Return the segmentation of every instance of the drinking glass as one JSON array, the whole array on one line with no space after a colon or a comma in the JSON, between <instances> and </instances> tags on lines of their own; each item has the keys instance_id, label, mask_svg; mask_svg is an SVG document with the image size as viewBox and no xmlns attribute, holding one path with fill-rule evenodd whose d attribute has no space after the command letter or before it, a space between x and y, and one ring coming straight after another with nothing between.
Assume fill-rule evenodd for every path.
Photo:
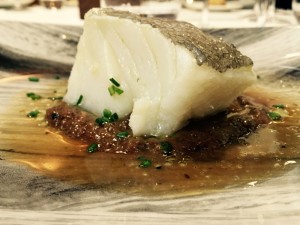
<instances>
[{"instance_id":1,"label":"drinking glass","mask_svg":"<svg viewBox=\"0 0 300 225\"><path fill-rule=\"evenodd\" d=\"M201 21L202 19L201 23L201 26L204 27L208 27L209 25L209 0L204 0L203 3L202 16Z\"/></svg>"},{"instance_id":2,"label":"drinking glass","mask_svg":"<svg viewBox=\"0 0 300 225\"><path fill-rule=\"evenodd\" d=\"M141 1L139 0L100 0L100 6L103 8L109 7L113 7L125 5L132 6L136 5L140 5Z\"/></svg>"},{"instance_id":3,"label":"drinking glass","mask_svg":"<svg viewBox=\"0 0 300 225\"><path fill-rule=\"evenodd\" d=\"M299 24L300 22L300 0L293 0L292 5L292 9L296 18Z\"/></svg>"},{"instance_id":4,"label":"drinking glass","mask_svg":"<svg viewBox=\"0 0 300 225\"><path fill-rule=\"evenodd\" d=\"M21 9L22 7L21 1L19 0L14 0L14 9Z\"/></svg>"},{"instance_id":5,"label":"drinking glass","mask_svg":"<svg viewBox=\"0 0 300 225\"><path fill-rule=\"evenodd\" d=\"M43 5L48 9L57 10L61 8L63 6L64 0L40 0L41 5Z\"/></svg>"},{"instance_id":6,"label":"drinking glass","mask_svg":"<svg viewBox=\"0 0 300 225\"><path fill-rule=\"evenodd\" d=\"M257 22L259 26L264 26L267 22L268 20L273 19L273 18L275 14L275 0L257 0L255 1L254 10L257 18Z\"/></svg>"}]
</instances>

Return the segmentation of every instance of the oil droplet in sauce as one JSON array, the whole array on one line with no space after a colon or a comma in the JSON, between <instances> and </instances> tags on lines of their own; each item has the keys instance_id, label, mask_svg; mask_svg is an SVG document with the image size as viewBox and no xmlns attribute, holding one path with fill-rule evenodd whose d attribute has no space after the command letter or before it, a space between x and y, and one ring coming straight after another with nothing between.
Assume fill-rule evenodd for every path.
<instances>
[{"instance_id":1,"label":"oil droplet in sauce","mask_svg":"<svg viewBox=\"0 0 300 225\"><path fill-rule=\"evenodd\" d=\"M297 161L300 155L300 113L298 105L293 99L281 98L278 92L273 94L272 89L261 87L254 87L248 90L245 94L270 107L274 104L282 103L288 106L279 113L285 114L283 121L269 124L260 128L248 137L240 140L240 144L232 145L214 153L204 160L194 159L190 157L164 157L160 154L149 155L146 151L138 154L118 154L106 152L98 152L91 154L86 152L87 145L67 138L47 126L44 119L46 109L58 104L59 98L65 94L67 78L56 79L40 75L40 83L29 83L26 76L4 79L0 82L0 89L7 94L0 96L4 106L0 107L1 132L0 157L3 159L26 164L46 175L61 181L89 185L94 187L130 193L149 194L176 194L183 195L204 193L216 191L238 186L253 185L272 177L281 175L297 164L286 164L287 161ZM146 168L141 167L139 159L140 155L151 160L151 165ZM32 100L25 95L29 92L33 92L42 96L41 100ZM37 109L40 113L37 118L28 118L26 113Z\"/></svg>"}]
</instances>

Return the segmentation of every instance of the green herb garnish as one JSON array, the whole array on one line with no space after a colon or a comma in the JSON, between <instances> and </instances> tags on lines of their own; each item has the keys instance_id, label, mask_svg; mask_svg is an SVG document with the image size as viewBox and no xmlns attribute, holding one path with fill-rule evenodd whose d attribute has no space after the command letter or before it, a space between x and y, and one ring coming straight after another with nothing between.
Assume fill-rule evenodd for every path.
<instances>
[{"instance_id":1,"label":"green herb garnish","mask_svg":"<svg viewBox=\"0 0 300 225\"><path fill-rule=\"evenodd\" d=\"M25 95L33 100L38 100L42 98L41 96L32 92L30 92Z\"/></svg>"},{"instance_id":2,"label":"green herb garnish","mask_svg":"<svg viewBox=\"0 0 300 225\"><path fill-rule=\"evenodd\" d=\"M109 86L108 89L109 92L112 97L115 94L121 95L124 91L120 88L118 87L120 87L120 83L113 78L108 79L110 80L113 85Z\"/></svg>"},{"instance_id":3,"label":"green herb garnish","mask_svg":"<svg viewBox=\"0 0 300 225\"><path fill-rule=\"evenodd\" d=\"M130 132L125 131L124 132L120 132L116 134L116 138L117 137L122 139L128 137L129 133Z\"/></svg>"},{"instance_id":4,"label":"green herb garnish","mask_svg":"<svg viewBox=\"0 0 300 225\"><path fill-rule=\"evenodd\" d=\"M98 150L98 144L94 143L90 145L87 147L87 152L89 153L93 153Z\"/></svg>"},{"instance_id":5,"label":"green herb garnish","mask_svg":"<svg viewBox=\"0 0 300 225\"><path fill-rule=\"evenodd\" d=\"M112 85L112 87L111 85L108 89L110 95L113 96L115 93L114 87L116 87Z\"/></svg>"},{"instance_id":6,"label":"green herb garnish","mask_svg":"<svg viewBox=\"0 0 300 225\"><path fill-rule=\"evenodd\" d=\"M268 115L271 120L276 121L283 119L282 118L282 117L279 113L273 112L268 112Z\"/></svg>"},{"instance_id":7,"label":"green herb garnish","mask_svg":"<svg viewBox=\"0 0 300 225\"><path fill-rule=\"evenodd\" d=\"M102 118L97 118L95 121L98 125L102 125L110 122L108 118L104 117L100 117Z\"/></svg>"},{"instance_id":8,"label":"green herb garnish","mask_svg":"<svg viewBox=\"0 0 300 225\"><path fill-rule=\"evenodd\" d=\"M29 77L28 80L32 82L39 82L39 78L35 77Z\"/></svg>"},{"instance_id":9,"label":"green herb garnish","mask_svg":"<svg viewBox=\"0 0 300 225\"><path fill-rule=\"evenodd\" d=\"M272 105L272 107L280 109L284 109L285 107L285 105L281 104L276 104Z\"/></svg>"},{"instance_id":10,"label":"green herb garnish","mask_svg":"<svg viewBox=\"0 0 300 225\"><path fill-rule=\"evenodd\" d=\"M108 79L117 87L121 86L120 85L114 78L110 78L112 79Z\"/></svg>"},{"instance_id":11,"label":"green herb garnish","mask_svg":"<svg viewBox=\"0 0 300 225\"><path fill-rule=\"evenodd\" d=\"M118 93L116 94L121 95L124 91L123 90L119 88L114 86L115 93Z\"/></svg>"},{"instance_id":12,"label":"green herb garnish","mask_svg":"<svg viewBox=\"0 0 300 225\"><path fill-rule=\"evenodd\" d=\"M106 109L104 109L103 112L103 117L109 118L110 116L111 118L112 112L110 110Z\"/></svg>"},{"instance_id":13,"label":"green herb garnish","mask_svg":"<svg viewBox=\"0 0 300 225\"><path fill-rule=\"evenodd\" d=\"M80 95L77 101L76 106L78 106L82 103L83 97L83 95Z\"/></svg>"},{"instance_id":14,"label":"green herb garnish","mask_svg":"<svg viewBox=\"0 0 300 225\"><path fill-rule=\"evenodd\" d=\"M173 151L173 147L170 142L164 141L165 142L161 142L160 144L160 148L162 151L164 153L162 154L167 156L171 155L172 151Z\"/></svg>"},{"instance_id":15,"label":"green herb garnish","mask_svg":"<svg viewBox=\"0 0 300 225\"><path fill-rule=\"evenodd\" d=\"M141 157L136 158L140 161L139 167L146 168L150 167L152 165L152 161L146 158L141 156Z\"/></svg>"},{"instance_id":16,"label":"green herb garnish","mask_svg":"<svg viewBox=\"0 0 300 225\"><path fill-rule=\"evenodd\" d=\"M99 118L96 119L95 122L100 125L104 125L103 124L117 121L119 118L117 113L113 113L109 110L108 109L104 109L103 112L103 116Z\"/></svg>"},{"instance_id":17,"label":"green herb garnish","mask_svg":"<svg viewBox=\"0 0 300 225\"><path fill-rule=\"evenodd\" d=\"M114 122L118 120L119 118L118 114L116 113L114 113L110 116L109 120L110 118L110 122Z\"/></svg>"},{"instance_id":18,"label":"green herb garnish","mask_svg":"<svg viewBox=\"0 0 300 225\"><path fill-rule=\"evenodd\" d=\"M124 91L123 90L119 88L114 85L111 85L108 89L109 92L112 97L115 93L116 94L121 95Z\"/></svg>"},{"instance_id":19,"label":"green herb garnish","mask_svg":"<svg viewBox=\"0 0 300 225\"><path fill-rule=\"evenodd\" d=\"M59 97L49 97L47 98L53 101L60 100L64 99L63 98L62 96L57 96Z\"/></svg>"},{"instance_id":20,"label":"green herb garnish","mask_svg":"<svg viewBox=\"0 0 300 225\"><path fill-rule=\"evenodd\" d=\"M31 118L35 118L41 113L37 110L36 110L29 112L27 115L27 117Z\"/></svg>"}]
</instances>

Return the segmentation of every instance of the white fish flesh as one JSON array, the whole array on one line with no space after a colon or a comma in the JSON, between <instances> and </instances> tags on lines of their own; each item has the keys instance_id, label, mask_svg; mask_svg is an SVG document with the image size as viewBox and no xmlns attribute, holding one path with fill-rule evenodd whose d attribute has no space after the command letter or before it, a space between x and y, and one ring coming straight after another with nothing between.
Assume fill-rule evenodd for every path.
<instances>
[{"instance_id":1,"label":"white fish flesh","mask_svg":"<svg viewBox=\"0 0 300 225\"><path fill-rule=\"evenodd\" d=\"M118 114L120 118L130 115L129 124L134 135L150 135L159 136L172 134L185 125L192 118L201 118L225 109L231 102L257 79L252 69L253 61L242 54L232 45L227 44L221 39L207 35L194 26L188 23L156 18L148 18L122 11L117 11L110 9L92 9L85 15L84 30L79 42L75 62L68 83L68 91L63 100L70 104L78 103L79 96L82 96L80 107L98 116L102 116L103 110L108 109L112 112ZM108 90L116 88L122 93L111 94ZM120 86L116 85L111 81L116 81Z\"/></svg>"}]
</instances>

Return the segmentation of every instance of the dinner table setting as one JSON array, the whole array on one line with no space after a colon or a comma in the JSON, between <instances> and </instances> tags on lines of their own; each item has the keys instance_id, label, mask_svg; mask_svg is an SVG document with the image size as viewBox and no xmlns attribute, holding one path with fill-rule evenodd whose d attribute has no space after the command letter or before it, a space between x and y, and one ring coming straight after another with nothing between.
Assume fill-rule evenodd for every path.
<instances>
[{"instance_id":1,"label":"dinner table setting","mask_svg":"<svg viewBox=\"0 0 300 225\"><path fill-rule=\"evenodd\" d=\"M298 23L295 11L299 6L295 3L295 10L279 8L275 9L275 5L270 5L266 14L267 18L267 22L259 21L259 13L254 7L255 5L253 0L248 0L240 1L234 0L228 1L226 5L207 7L208 11L204 6L204 1L199 0L195 1L191 0L185 1L144 1L141 5L137 6L125 4L117 7L140 13L145 13L151 15L163 16L163 14L169 14L174 16L178 20L186 21L195 24L196 26L208 28L231 28L238 27L240 28L270 26L296 26ZM80 9L87 11L87 8L100 7L100 2L92 0L90 6L86 3L80 5L78 1L67 0L62 2L60 7L47 7L41 3L35 5L33 0L2 0L0 3L0 20L17 21L38 23L55 24L82 26L83 22L83 13ZM20 1L20 6L16 5Z\"/></svg>"},{"instance_id":2,"label":"dinner table setting","mask_svg":"<svg viewBox=\"0 0 300 225\"><path fill-rule=\"evenodd\" d=\"M0 0L0 213L0 224L11 225L116 224L125 225L150 224L171 225L184 224L238 224L243 225L254 224L263 225L300 224L300 37L300 0L294 0L99 0ZM272 122L261 125L231 143L234 147L221 144L223 151L216 151L215 155L200 152L200 158L194 159L190 155L177 163L171 145L166 141L160 142L165 164L151 162L144 150L140 150L145 155L133 156L129 153L94 152L97 145L90 145L86 150L86 144L63 135L61 131L55 131L44 118L57 119L61 116L55 112L50 115L48 109L63 101L70 88L70 76L78 72L92 71L92 76L102 69L95 63L89 67L75 66L78 60L87 63L102 55L97 52L103 37L93 28L101 25L87 19L100 9L111 9L138 14L142 25L146 21L167 21L178 22L216 38L214 43L227 42L232 49L237 50L251 59L251 71L255 76L255 83L245 93L266 112ZM122 97L123 90L118 79L110 78L109 97ZM104 110L99 125L114 122L117 115ZM163 59L168 56L165 46L158 46L157 58ZM108 54L109 50L118 48L110 44L105 49L108 58L118 55L118 51ZM120 43L128 41L108 33L112 43ZM82 95L74 100L75 108L79 108L86 97ZM122 132L113 138L123 141L127 138L129 132ZM188 90L178 93L173 92L179 98L188 94ZM88 28L97 38L86 38ZM252 112L251 106L247 105L241 114ZM85 59L79 54L88 55L87 50L92 52L90 58ZM166 136L168 141L176 137L176 133ZM156 113L147 107L142 113ZM235 111L225 116L229 118L236 115ZM85 82L84 78L77 83L78 87ZM144 136L151 141L155 135ZM192 32L181 36L188 39ZM222 89L216 89L216 95L222 93ZM153 34L149 31L148 45ZM173 90L171 84L163 89ZM177 43L171 36L171 44ZM165 173L163 178L156 174ZM192 50L198 56L203 54ZM137 60L145 58L142 54ZM214 125L212 134L218 125ZM195 166L188 166L191 161ZM176 163L176 170L171 170ZM104 154L111 155L108 159Z\"/></svg>"}]
</instances>

